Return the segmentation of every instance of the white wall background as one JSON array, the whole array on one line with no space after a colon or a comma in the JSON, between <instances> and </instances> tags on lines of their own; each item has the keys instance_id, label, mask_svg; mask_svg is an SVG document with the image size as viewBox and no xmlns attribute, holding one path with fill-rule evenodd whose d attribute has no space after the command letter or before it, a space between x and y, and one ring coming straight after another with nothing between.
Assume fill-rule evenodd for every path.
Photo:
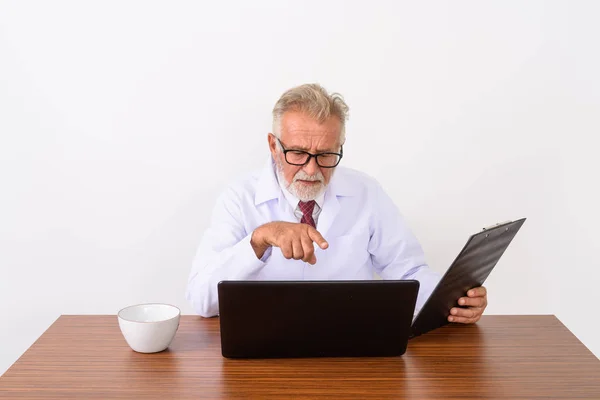
<instances>
[{"instance_id":1,"label":"white wall background","mask_svg":"<svg viewBox=\"0 0 600 400\"><path fill-rule=\"evenodd\" d=\"M227 183L250 168L261 166L267 153L266 135L270 127L270 110L281 92L300 83L317 82L344 95L351 108L344 163L374 175L394 198L422 242L432 267L443 272L471 233L495 222L525 216L529 219L489 279L490 314L552 313L557 315L598 357L600 350L597 312L600 301L598 150L600 112L599 2L589 1L348 1L96 2L0 1L0 330L0 373L4 372L60 314L114 314L128 304L151 301L170 302L192 313L183 296L191 261L214 200Z\"/></svg>"}]
</instances>

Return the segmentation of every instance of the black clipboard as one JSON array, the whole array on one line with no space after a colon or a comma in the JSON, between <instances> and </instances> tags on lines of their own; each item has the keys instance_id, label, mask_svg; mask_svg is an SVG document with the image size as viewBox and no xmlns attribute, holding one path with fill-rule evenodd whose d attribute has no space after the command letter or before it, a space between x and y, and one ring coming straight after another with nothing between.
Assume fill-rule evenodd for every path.
<instances>
[{"instance_id":1,"label":"black clipboard","mask_svg":"<svg viewBox=\"0 0 600 400\"><path fill-rule=\"evenodd\" d=\"M468 290L477 287L482 286L497 263L524 223L527 218L523 218L518 220L505 222L486 228L470 237L462 250L448 269L414 320L412 326L411 338L418 336L445 325L449 323L447 319L453 307L460 307L457 303L458 299L465 296Z\"/></svg>"}]
</instances>

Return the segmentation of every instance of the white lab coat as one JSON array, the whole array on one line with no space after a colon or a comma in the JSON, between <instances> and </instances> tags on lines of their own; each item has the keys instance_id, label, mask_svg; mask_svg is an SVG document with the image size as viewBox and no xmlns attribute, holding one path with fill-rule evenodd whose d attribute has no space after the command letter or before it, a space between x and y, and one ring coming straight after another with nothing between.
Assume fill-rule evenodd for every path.
<instances>
[{"instance_id":1,"label":"white lab coat","mask_svg":"<svg viewBox=\"0 0 600 400\"><path fill-rule=\"evenodd\" d=\"M271 156L263 169L255 172L230 186L218 199L214 208L209 228L204 233L194 260L188 282L186 297L199 315L206 317L218 315L217 283L223 280L365 280L374 279L374 272L384 279L415 279L421 282L416 310L420 309L440 279L439 275L427 266L422 248L406 224L394 203L374 179L358 171L338 166L326 190L323 205L316 227L330 245L325 251L315 245L316 265L311 265L301 260L285 259L278 248L274 248L261 259L257 258L249 241L254 229L268 222L277 221L299 222L277 181Z\"/></svg>"}]
</instances>

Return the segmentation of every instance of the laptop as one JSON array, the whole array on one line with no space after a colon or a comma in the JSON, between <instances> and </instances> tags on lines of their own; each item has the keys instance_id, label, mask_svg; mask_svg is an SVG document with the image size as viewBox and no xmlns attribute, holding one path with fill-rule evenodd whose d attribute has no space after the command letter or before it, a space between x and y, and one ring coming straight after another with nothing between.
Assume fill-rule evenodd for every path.
<instances>
[{"instance_id":1,"label":"laptop","mask_svg":"<svg viewBox=\"0 0 600 400\"><path fill-rule=\"evenodd\" d=\"M356 281L220 281L218 287L222 356L229 358L343 357L378 356L401 356L406 350L420 282L414 280Z\"/></svg>"}]
</instances>

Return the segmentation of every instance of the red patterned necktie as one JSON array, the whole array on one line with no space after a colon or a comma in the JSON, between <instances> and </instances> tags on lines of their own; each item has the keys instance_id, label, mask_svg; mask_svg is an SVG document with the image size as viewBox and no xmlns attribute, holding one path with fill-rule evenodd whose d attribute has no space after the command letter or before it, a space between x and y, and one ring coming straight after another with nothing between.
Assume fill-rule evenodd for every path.
<instances>
[{"instance_id":1,"label":"red patterned necktie","mask_svg":"<svg viewBox=\"0 0 600 400\"><path fill-rule=\"evenodd\" d=\"M305 223L313 227L313 228L317 228L316 227L313 217L312 218L314 208L316 203L314 200L310 200L312 201L304 202L300 201L298 205L303 215L300 222Z\"/></svg>"}]
</instances>

